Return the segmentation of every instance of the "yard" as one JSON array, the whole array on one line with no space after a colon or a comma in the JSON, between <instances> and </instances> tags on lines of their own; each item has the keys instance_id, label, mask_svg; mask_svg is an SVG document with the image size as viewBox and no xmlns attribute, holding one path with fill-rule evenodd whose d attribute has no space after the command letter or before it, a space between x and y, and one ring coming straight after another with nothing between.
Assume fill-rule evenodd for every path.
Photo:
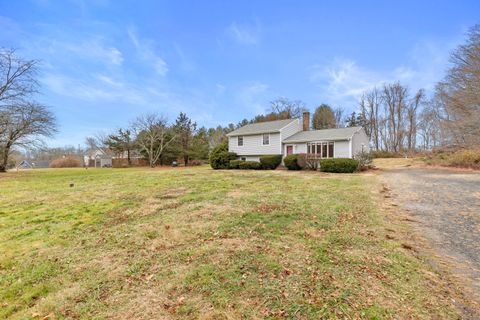
<instances>
[{"instance_id":1,"label":"yard","mask_svg":"<svg viewBox=\"0 0 480 320\"><path fill-rule=\"evenodd\" d=\"M27 318L144 319L163 319L198 318L206 319L273 318L343 318L356 319L413 318L418 319L457 318L457 312L438 277L422 259L415 256L397 240L386 237L388 228L395 228L385 222L377 176L373 174L342 175L283 171L214 171L205 166L185 169L53 169L12 172L0 177L0 318L23 319Z\"/></svg>"}]
</instances>

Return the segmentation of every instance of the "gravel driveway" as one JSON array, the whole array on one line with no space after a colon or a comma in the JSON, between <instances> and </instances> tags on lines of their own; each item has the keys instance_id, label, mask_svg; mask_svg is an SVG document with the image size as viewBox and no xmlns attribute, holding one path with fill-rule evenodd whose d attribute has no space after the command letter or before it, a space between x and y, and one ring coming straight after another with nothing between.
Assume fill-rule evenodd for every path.
<instances>
[{"instance_id":1,"label":"gravel driveway","mask_svg":"<svg viewBox=\"0 0 480 320\"><path fill-rule=\"evenodd\" d=\"M383 181L392 191L394 199L404 209L410 212L419 229L440 258L448 264L453 274L464 280L464 284L472 290L477 300L480 295L480 173L461 172L439 169L411 168L386 169L382 176Z\"/></svg>"}]
</instances>

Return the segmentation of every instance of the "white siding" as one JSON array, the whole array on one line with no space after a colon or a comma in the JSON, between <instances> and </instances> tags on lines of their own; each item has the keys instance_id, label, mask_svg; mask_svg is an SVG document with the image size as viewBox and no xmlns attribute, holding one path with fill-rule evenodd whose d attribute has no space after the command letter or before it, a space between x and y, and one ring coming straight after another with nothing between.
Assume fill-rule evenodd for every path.
<instances>
[{"instance_id":1,"label":"white siding","mask_svg":"<svg viewBox=\"0 0 480 320\"><path fill-rule=\"evenodd\" d=\"M242 156L266 155L281 154L282 152L282 144L280 140L280 133L270 133L270 144L266 146L262 144L263 142L263 134L253 135L247 135L243 136L243 146L238 146L238 136L229 137L229 151L237 153L237 155Z\"/></svg>"},{"instance_id":2,"label":"white siding","mask_svg":"<svg viewBox=\"0 0 480 320\"><path fill-rule=\"evenodd\" d=\"M369 150L369 141L368 137L365 132L363 128L353 135L352 142L352 155L354 156L360 152L362 151L362 144L363 146L363 150L368 152Z\"/></svg>"},{"instance_id":3,"label":"white siding","mask_svg":"<svg viewBox=\"0 0 480 320\"><path fill-rule=\"evenodd\" d=\"M334 152L334 157L337 158L350 158L350 141L335 141Z\"/></svg>"},{"instance_id":4,"label":"white siding","mask_svg":"<svg viewBox=\"0 0 480 320\"><path fill-rule=\"evenodd\" d=\"M294 119L296 120L292 122L288 124L288 125L281 129L281 137L282 141L287 138L298 132L302 131L303 129L300 119Z\"/></svg>"}]
</instances>

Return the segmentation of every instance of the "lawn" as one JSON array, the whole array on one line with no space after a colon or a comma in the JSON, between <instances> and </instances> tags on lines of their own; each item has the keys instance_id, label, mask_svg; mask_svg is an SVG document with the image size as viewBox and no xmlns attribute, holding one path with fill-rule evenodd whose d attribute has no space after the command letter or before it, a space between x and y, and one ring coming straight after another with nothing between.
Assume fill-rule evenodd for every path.
<instances>
[{"instance_id":1,"label":"lawn","mask_svg":"<svg viewBox=\"0 0 480 320\"><path fill-rule=\"evenodd\" d=\"M442 290L431 284L432 273L425 262L413 256L398 243L385 237L387 227L381 209L377 176L369 174L344 175L280 171L215 171L205 167L183 169L52 169L17 172L0 175L0 318L23 319L33 318L134 319L257 319L266 318L319 319L455 318L455 311L450 302L435 290Z\"/></svg>"}]
</instances>

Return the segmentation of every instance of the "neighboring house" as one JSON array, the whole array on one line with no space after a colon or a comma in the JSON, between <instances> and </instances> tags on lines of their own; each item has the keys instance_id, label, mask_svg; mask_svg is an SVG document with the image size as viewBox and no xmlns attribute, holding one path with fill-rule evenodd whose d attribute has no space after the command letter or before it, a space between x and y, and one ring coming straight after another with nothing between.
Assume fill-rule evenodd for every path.
<instances>
[{"instance_id":1,"label":"neighboring house","mask_svg":"<svg viewBox=\"0 0 480 320\"><path fill-rule=\"evenodd\" d=\"M17 168L22 169L32 169L33 167L33 165L29 162L27 160L23 160L18 164Z\"/></svg>"},{"instance_id":2,"label":"neighboring house","mask_svg":"<svg viewBox=\"0 0 480 320\"><path fill-rule=\"evenodd\" d=\"M303 122L299 118L256 123L247 125L227 134L229 142L229 151L237 154L240 159L244 160L259 161L260 156L265 155L281 154L284 157L290 154L298 154L302 153L315 156L317 158L352 158L361 151L369 151L369 139L362 127L353 127L332 129L316 130L309 130L310 116L309 112L303 113Z\"/></svg>"},{"instance_id":3,"label":"neighboring house","mask_svg":"<svg viewBox=\"0 0 480 320\"><path fill-rule=\"evenodd\" d=\"M109 149L105 148L97 148L95 149L90 149L84 157L84 165L88 167L102 168L107 167L112 167L112 163L113 155L111 151Z\"/></svg>"}]
</instances>

